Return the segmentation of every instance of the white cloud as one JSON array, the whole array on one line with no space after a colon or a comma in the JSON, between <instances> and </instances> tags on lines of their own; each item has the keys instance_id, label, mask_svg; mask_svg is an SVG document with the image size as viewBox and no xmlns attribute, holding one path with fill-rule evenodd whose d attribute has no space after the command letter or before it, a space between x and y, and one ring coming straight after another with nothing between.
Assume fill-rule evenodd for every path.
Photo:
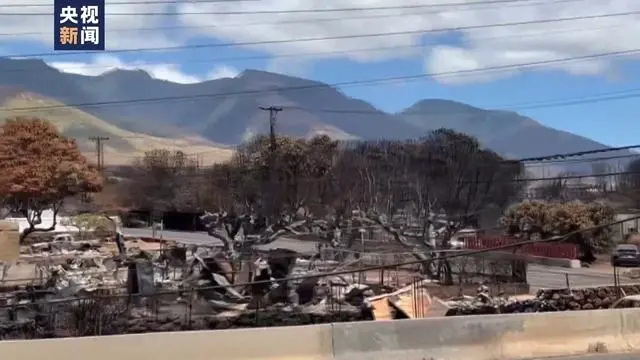
<instances>
[{"instance_id":1,"label":"white cloud","mask_svg":"<svg viewBox=\"0 0 640 360\"><path fill-rule=\"evenodd\" d=\"M396 6L417 5L416 0L286 0L234 1L213 3L179 2L175 4L157 4L113 5L107 0L107 13L121 12L140 13L178 11L174 16L117 16L107 14L107 47L111 49L182 45L198 36L198 43L214 42L218 40L230 42L272 42L250 47L274 55L289 54L288 58L275 58L270 64L270 69L281 69L298 74L319 58L346 58L361 62L381 61L391 59L424 56L425 72L432 73L467 70L580 56L640 48L640 14L550 23L524 24L517 26L490 27L426 34L419 32L447 28L460 28L505 23L538 21L557 18L640 11L640 3L636 0L533 0L510 4L477 4L470 6L419 8L352 12L256 14L236 15L215 14L211 12L242 12ZM39 32L26 37L51 46L52 40L50 16L4 16L0 25L0 33ZM576 75L605 75L611 77L615 70L613 58L543 66L542 70L564 71ZM437 77L438 81L449 83L484 81L517 73L518 69L483 74ZM406 33L389 36L331 39L315 41L272 43L276 41L300 38L323 38L387 32ZM51 7L5 7L1 12L52 12ZM160 31L145 31L144 28L176 26L186 28ZM179 73L176 67L167 66L162 72L156 67L156 73ZM432 5L451 3L451 0L429 0ZM458 0L452 2L473 4L479 0ZM42 3L42 0L23 0L23 4ZM351 50L380 48L377 52ZM453 45L450 34L461 40ZM313 56L290 56L296 53L305 53ZM403 75L403 69L394 70L394 74ZM0 0L0 4L11 3L7 0ZM286 66L295 63L297 67Z\"/></svg>"},{"instance_id":2,"label":"white cloud","mask_svg":"<svg viewBox=\"0 0 640 360\"><path fill-rule=\"evenodd\" d=\"M264 0L257 2L193 4L185 3L180 5L182 23L199 26L199 34L234 42L277 41L294 38L327 37L362 34L455 28L505 23L538 21L549 19L640 11L640 3L636 0L571 0L562 2L545 0L514 4L477 4L473 7L465 6L422 9L386 10L361 12L308 14L296 12L285 14L217 15L205 13L217 11L260 11L297 10L313 8L337 8L415 5L415 0L309 0L305 1L283 0ZM451 31L463 40L459 46L446 46L441 33L428 36L426 49L432 46L425 60L427 73L436 73L535 62L640 48L640 15L605 17L561 22L529 24ZM258 45L252 46L273 54L297 52L316 52L316 58L344 57L363 62L415 56L424 37L419 32L400 35ZM543 66L545 70L549 69L565 71L577 75L590 75L601 74L611 69L612 59L600 59ZM496 71L489 74L437 77L440 82L451 83L486 80L515 73L518 69L507 71ZM413 51L397 49L376 52L338 53L357 48L413 46ZM340 18L340 21L302 21L314 18ZM451 0L436 0L429 3L451 3ZM478 0L461 1L471 4ZM391 18L390 14L404 15Z\"/></svg>"},{"instance_id":3,"label":"white cloud","mask_svg":"<svg viewBox=\"0 0 640 360\"><path fill-rule=\"evenodd\" d=\"M196 83L208 80L235 77L239 73L237 69L227 66L216 66L205 76L197 76L184 73L177 64L157 64L140 62L128 63L123 62L115 56L107 55L100 55L95 57L91 63L77 62L51 62L49 65L61 71L69 73L91 76L97 76L116 69L129 70L142 70L146 72L154 78L184 84Z\"/></svg>"},{"instance_id":4,"label":"white cloud","mask_svg":"<svg viewBox=\"0 0 640 360\"><path fill-rule=\"evenodd\" d=\"M235 68L224 65L223 66L219 66L215 68L210 72L207 74L206 78L209 79L232 78L236 78L239 74L239 71Z\"/></svg>"}]
</instances>

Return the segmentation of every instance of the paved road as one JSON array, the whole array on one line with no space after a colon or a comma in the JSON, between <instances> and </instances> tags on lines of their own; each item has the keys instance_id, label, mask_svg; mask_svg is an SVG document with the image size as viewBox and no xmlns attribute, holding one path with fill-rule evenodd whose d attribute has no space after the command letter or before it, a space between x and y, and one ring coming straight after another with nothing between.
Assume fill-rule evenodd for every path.
<instances>
[{"instance_id":1,"label":"paved road","mask_svg":"<svg viewBox=\"0 0 640 360\"><path fill-rule=\"evenodd\" d=\"M210 236L205 232L192 232L170 231L162 231L162 238L165 240L169 240L191 245L222 245L221 241ZM315 244L312 242L303 242L293 239L281 238L263 248L272 248L285 247L300 252L304 252L315 251ZM123 231L125 236L140 237L152 237L153 233L150 229L130 228L124 228ZM157 232L156 237L160 238L160 232Z\"/></svg>"},{"instance_id":2,"label":"paved road","mask_svg":"<svg viewBox=\"0 0 640 360\"><path fill-rule=\"evenodd\" d=\"M527 278L532 290L536 290L540 288L561 288L566 287L567 277L568 277L570 287L575 288L596 286L605 285L613 285L614 281L612 272L608 272L605 270L595 270L587 268L572 269L568 268L550 267L539 265L529 265L528 268ZM622 276L620 278L621 283L637 283L638 281Z\"/></svg>"},{"instance_id":3,"label":"paved road","mask_svg":"<svg viewBox=\"0 0 640 360\"><path fill-rule=\"evenodd\" d=\"M573 288L608 285L613 285L613 274L604 270L595 270L586 268L574 269L543 266L541 265L529 265L527 276L531 288L534 292L541 288L561 288L566 287L567 275L569 279L569 284ZM206 244L210 245L221 244L219 240L213 238L204 232L196 232L162 231L162 239L177 241L185 244L204 245ZM293 239L282 238L266 246L273 248L282 247L286 247L296 251L302 252L315 251L315 246L313 242L303 242ZM136 237L152 237L151 229L124 228L125 235ZM627 283L639 282L630 279L621 277L621 283Z\"/></svg>"}]
</instances>

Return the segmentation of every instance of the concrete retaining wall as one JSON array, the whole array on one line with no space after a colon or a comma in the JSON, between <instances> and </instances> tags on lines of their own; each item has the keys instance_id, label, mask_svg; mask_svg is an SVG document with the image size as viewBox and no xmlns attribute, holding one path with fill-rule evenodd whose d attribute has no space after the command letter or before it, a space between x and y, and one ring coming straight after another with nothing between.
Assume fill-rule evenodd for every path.
<instances>
[{"instance_id":1,"label":"concrete retaining wall","mask_svg":"<svg viewBox=\"0 0 640 360\"><path fill-rule=\"evenodd\" d=\"M543 357L587 354L596 350L605 348L610 352L640 351L640 311L635 309L601 310L590 311L455 317L447 318L360 323L342 323L333 325L334 360L412 359L465 360L527 359Z\"/></svg>"},{"instance_id":2,"label":"concrete retaining wall","mask_svg":"<svg viewBox=\"0 0 640 360\"><path fill-rule=\"evenodd\" d=\"M527 259L528 263L532 264L536 264L545 266L549 266L567 268L582 268L580 260L575 259L561 258L552 258L532 256L528 256Z\"/></svg>"},{"instance_id":3,"label":"concrete retaining wall","mask_svg":"<svg viewBox=\"0 0 640 360\"><path fill-rule=\"evenodd\" d=\"M0 353L8 359L39 360L44 356L52 360L121 359L140 359L173 360L177 359L202 360L216 358L232 360L264 359L269 360L356 360L421 359L456 360L514 360L558 356L580 355L605 350L610 353L640 351L640 309L623 309L571 312L455 317L412 320L348 323L277 328L165 333L51 340L19 341L0 341Z\"/></svg>"},{"instance_id":4,"label":"concrete retaining wall","mask_svg":"<svg viewBox=\"0 0 640 360\"><path fill-rule=\"evenodd\" d=\"M54 360L144 360L148 359L161 360L209 360L213 359L236 360L262 359L267 360L332 360L332 343L331 324L320 325L272 328L162 333L61 339L51 340L36 340L4 341L0 342L0 353L3 359L40 360L44 358Z\"/></svg>"}]
</instances>

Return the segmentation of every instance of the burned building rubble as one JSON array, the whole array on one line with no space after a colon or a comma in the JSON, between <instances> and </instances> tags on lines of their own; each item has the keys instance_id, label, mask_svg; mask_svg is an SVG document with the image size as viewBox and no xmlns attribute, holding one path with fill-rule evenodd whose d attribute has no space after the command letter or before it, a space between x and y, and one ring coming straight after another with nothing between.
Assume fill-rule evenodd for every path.
<instances>
[{"instance_id":1,"label":"burned building rubble","mask_svg":"<svg viewBox=\"0 0 640 360\"><path fill-rule=\"evenodd\" d=\"M251 218L232 218L224 214L204 214L210 225L211 243L195 245L137 239L125 239L120 232L112 239L41 241L21 246L19 262L11 266L10 272L25 272L31 275L3 280L0 295L0 339L66 337L168 331L275 326L455 315L452 309L469 307L467 303L451 301L452 293L464 293L476 288L479 280L526 283L520 267L511 260L490 259L491 267L480 258L463 258L447 262L449 276L445 279L429 273L417 254L428 252L415 248L407 249L396 233L381 240L370 241L366 249L362 237L359 250L348 234L362 235L358 228L344 227L344 233L322 222L289 221L254 231ZM290 242L279 245L278 240L284 235L290 236L296 245L293 249ZM500 273L494 269L498 262L506 266ZM373 223L384 234L390 232L379 224ZM443 282L458 279L459 286ZM413 263L403 267L398 263Z\"/></svg>"},{"instance_id":2,"label":"burned building rubble","mask_svg":"<svg viewBox=\"0 0 640 360\"><path fill-rule=\"evenodd\" d=\"M0 295L0 339L77 336L191 329L216 329L255 326L271 326L371 319L366 310L363 298L372 292L367 285L359 285L355 291L352 283L342 278L300 278L326 270L313 264L312 256L305 257L291 250L279 249L243 254L237 258L229 258L222 248L214 246L182 246L174 244L126 241L126 253L121 253L112 241L77 244L36 244L25 247L19 263L13 265L9 272L30 268L31 278L9 279L3 282L3 291Z\"/></svg>"}]
</instances>

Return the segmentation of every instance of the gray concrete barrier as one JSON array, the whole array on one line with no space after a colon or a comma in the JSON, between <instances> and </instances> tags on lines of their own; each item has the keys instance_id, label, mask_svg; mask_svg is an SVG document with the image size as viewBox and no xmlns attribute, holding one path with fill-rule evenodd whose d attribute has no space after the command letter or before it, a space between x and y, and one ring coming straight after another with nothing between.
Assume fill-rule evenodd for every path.
<instances>
[{"instance_id":1,"label":"gray concrete barrier","mask_svg":"<svg viewBox=\"0 0 640 360\"><path fill-rule=\"evenodd\" d=\"M640 310L632 309L545 313L473 316L379 322L334 324L333 335L334 359L339 360L418 359L459 360L511 360L558 356L579 355L604 349L619 353L640 350Z\"/></svg>"},{"instance_id":2,"label":"gray concrete barrier","mask_svg":"<svg viewBox=\"0 0 640 360\"><path fill-rule=\"evenodd\" d=\"M536 264L546 266L558 267L567 268L581 268L582 266L580 260L576 259L560 258L554 258L531 256L527 256L526 258L529 264Z\"/></svg>"},{"instance_id":3,"label":"gray concrete barrier","mask_svg":"<svg viewBox=\"0 0 640 360\"><path fill-rule=\"evenodd\" d=\"M0 353L6 359L40 360L44 357L54 360L109 360L113 359L130 360L173 360L177 359L200 360L218 359L231 360L369 360L410 359L465 360L518 360L547 357L581 355L604 350L610 353L640 352L640 309L620 309L547 313L448 317L427 319L327 324L323 325L233 330L163 333L25 341L0 341Z\"/></svg>"},{"instance_id":4,"label":"gray concrete barrier","mask_svg":"<svg viewBox=\"0 0 640 360\"><path fill-rule=\"evenodd\" d=\"M521 331L524 326L524 317L508 321L502 316L469 316L467 317L453 317L415 320L383 321L379 322L334 324L333 332L334 352L334 360L402 359L428 359L432 358L445 360L456 359L472 360L479 359L478 354L487 354L487 359L500 359L500 352L498 348L503 334L510 331Z\"/></svg>"},{"instance_id":5,"label":"gray concrete barrier","mask_svg":"<svg viewBox=\"0 0 640 360\"><path fill-rule=\"evenodd\" d=\"M324 325L230 330L141 334L43 340L0 341L0 352L2 359L39 360L45 359L56 360L176 360L180 359L191 360L248 360L252 359L277 360L332 360L331 324Z\"/></svg>"}]
</instances>

